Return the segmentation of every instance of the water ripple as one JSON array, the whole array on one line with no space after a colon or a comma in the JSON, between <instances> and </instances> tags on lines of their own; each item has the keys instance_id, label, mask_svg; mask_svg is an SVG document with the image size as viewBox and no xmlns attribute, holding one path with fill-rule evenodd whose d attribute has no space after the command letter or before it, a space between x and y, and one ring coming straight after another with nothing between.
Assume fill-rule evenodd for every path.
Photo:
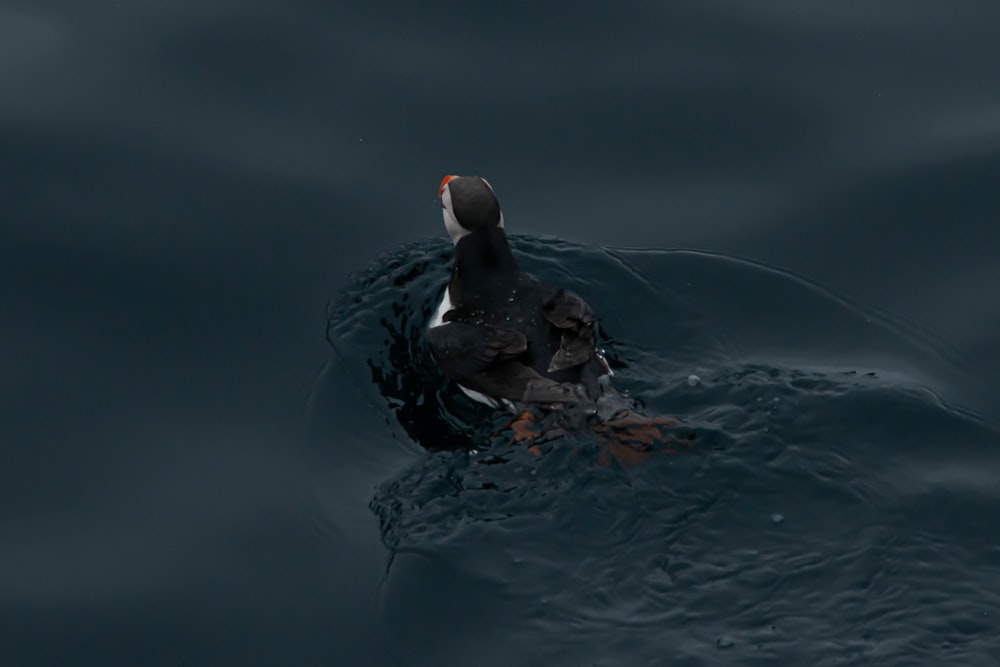
<instances>
[{"instance_id":1,"label":"water ripple","mask_svg":"<svg viewBox=\"0 0 1000 667\"><path fill-rule=\"evenodd\" d=\"M594 439L581 436L547 443L540 456L490 436L504 418L471 403L436 371L422 344L422 330L447 278L450 249L441 241L415 243L379 260L331 305L328 335L338 355L415 444L428 450L377 487L370 503L393 559L415 556L446 564L470 580L494 586L523 611L509 629L513 636L545 648L539 660L577 656L588 664L612 664L616 656L629 655L633 664L657 664L667 643L680 660L702 661L719 650L764 662L777 656L804 664L910 659L935 650L957 657L996 649L998 594L974 580L995 580L1000 563L992 538L968 539L987 518L1000 465L996 429L941 397L961 369L935 340L784 272L737 259L689 251L655 252L591 249L556 240L517 237L514 246L527 271L582 293L598 311L617 386L640 400L650 412L673 416L695 436L690 448L675 454L658 454L625 469L603 464ZM426 575L419 585L431 591L438 573L389 565L387 582Z\"/></svg>"}]
</instances>

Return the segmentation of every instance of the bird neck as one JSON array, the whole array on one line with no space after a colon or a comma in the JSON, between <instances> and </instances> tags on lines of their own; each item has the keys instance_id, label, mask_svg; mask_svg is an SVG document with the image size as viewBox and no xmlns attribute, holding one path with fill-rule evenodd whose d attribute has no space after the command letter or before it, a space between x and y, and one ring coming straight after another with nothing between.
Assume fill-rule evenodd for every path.
<instances>
[{"instance_id":1,"label":"bird neck","mask_svg":"<svg viewBox=\"0 0 1000 667\"><path fill-rule=\"evenodd\" d=\"M459 279L472 290L481 291L518 275L520 271L509 245L505 232L502 227L492 227L474 231L460 239L455 248L455 263L452 280L453 288Z\"/></svg>"}]
</instances>

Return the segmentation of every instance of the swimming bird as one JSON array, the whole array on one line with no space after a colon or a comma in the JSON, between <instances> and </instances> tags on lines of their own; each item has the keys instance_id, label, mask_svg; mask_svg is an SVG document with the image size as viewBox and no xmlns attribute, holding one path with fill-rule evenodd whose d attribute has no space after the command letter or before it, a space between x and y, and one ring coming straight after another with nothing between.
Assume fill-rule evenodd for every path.
<instances>
[{"instance_id":1,"label":"swimming bird","mask_svg":"<svg viewBox=\"0 0 1000 667\"><path fill-rule=\"evenodd\" d=\"M473 399L493 407L502 407L516 413L527 407L595 414L603 379L612 373L609 365L596 347L598 325L593 310L580 296L566 289L541 283L520 269L510 248L504 227L504 217L492 185L481 176L444 176L438 190L445 227L454 244L454 262L450 279L425 334L430 353L444 374Z\"/></svg>"}]
</instances>

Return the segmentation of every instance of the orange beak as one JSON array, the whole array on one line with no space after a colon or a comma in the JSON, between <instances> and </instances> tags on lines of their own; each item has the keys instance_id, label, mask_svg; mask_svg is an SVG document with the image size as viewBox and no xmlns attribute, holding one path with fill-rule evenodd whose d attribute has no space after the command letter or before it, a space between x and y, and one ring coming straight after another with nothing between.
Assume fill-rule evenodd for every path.
<instances>
[{"instance_id":1,"label":"orange beak","mask_svg":"<svg viewBox=\"0 0 1000 667\"><path fill-rule=\"evenodd\" d=\"M455 175L446 175L442 180L439 186L439 190L438 193L440 199L444 188L450 180L459 177Z\"/></svg>"}]
</instances>

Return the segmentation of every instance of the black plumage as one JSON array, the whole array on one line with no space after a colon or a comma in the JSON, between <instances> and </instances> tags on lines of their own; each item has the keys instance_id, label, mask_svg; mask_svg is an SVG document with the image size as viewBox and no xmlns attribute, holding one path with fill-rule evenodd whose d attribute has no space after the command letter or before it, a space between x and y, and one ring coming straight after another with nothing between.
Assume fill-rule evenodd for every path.
<instances>
[{"instance_id":1,"label":"black plumage","mask_svg":"<svg viewBox=\"0 0 1000 667\"><path fill-rule=\"evenodd\" d=\"M573 404L590 413L600 393L598 378L610 372L606 362L596 350L597 324L593 311L581 297L568 290L539 283L520 269L509 247L498 202L489 183L478 177L447 177L441 189L446 225L455 242L455 261L445 297L450 306L428 330L426 336L431 353L444 374L468 390L481 394L493 403L517 409L520 403L556 408Z\"/></svg>"}]
</instances>

